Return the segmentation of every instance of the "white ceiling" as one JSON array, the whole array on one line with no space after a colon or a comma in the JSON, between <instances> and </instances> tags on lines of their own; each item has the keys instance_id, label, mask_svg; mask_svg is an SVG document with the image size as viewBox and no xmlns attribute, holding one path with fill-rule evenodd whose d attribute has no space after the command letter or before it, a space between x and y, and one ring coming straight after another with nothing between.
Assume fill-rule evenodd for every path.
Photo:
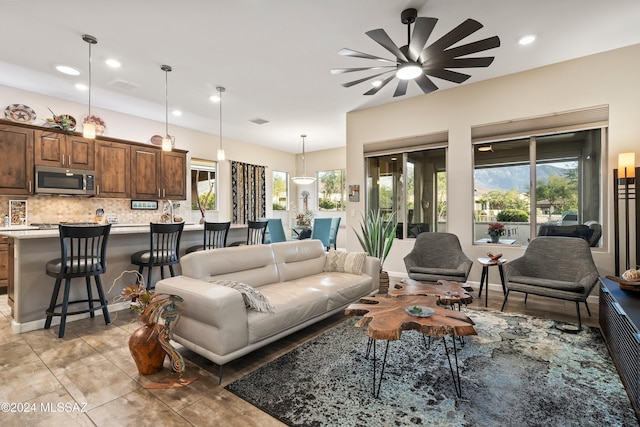
<instances>
[{"instance_id":1,"label":"white ceiling","mask_svg":"<svg viewBox=\"0 0 640 427\"><path fill-rule=\"evenodd\" d=\"M640 0L407 0L403 1L377 0L111 0L107 1L65 0L0 0L0 40L0 84L16 87L86 104L88 95L73 88L77 81L87 82L88 46L82 39L82 34L94 35L99 43L92 48L93 106L165 122L165 73L159 68L163 63L174 67L169 76L169 108L182 110L182 117L169 117L170 124L217 134L219 127L219 106L209 100L217 85L227 87L223 97L223 136L296 153L301 151L300 133L307 134L307 151L345 146L347 112L393 101L394 81L373 96L362 96L371 87L368 82L344 89L340 84L368 74L332 75L330 69L376 65L373 61L336 55L339 49L346 47L391 59L391 55L364 33L382 27L398 45L406 44L406 27L400 21L400 13L407 7L417 7L419 16L435 17L439 20L428 41L428 45L469 17L480 21L485 27L462 41L466 43L496 35L502 40L499 48L471 56L496 56L489 68L459 69L472 75L467 84L625 46L640 43ZM64 76L53 69L56 64L71 65L83 71L79 77ZM106 83L117 78L140 86L131 91L113 88ZM520 36L531 33L539 37L533 45L522 47L516 42ZM120 60L123 66L115 71L103 64L106 57ZM411 82L407 95L398 99L422 95L421 89ZM441 91L456 85L434 78ZM257 117L270 122L259 126L248 121ZM6 104L22 102L14 99Z\"/></svg>"}]
</instances>

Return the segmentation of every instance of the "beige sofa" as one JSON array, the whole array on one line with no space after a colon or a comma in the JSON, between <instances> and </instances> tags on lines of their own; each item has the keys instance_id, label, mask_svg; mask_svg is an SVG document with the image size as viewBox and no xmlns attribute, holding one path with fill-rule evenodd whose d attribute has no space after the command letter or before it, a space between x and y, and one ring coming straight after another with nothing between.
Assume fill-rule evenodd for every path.
<instances>
[{"instance_id":1,"label":"beige sofa","mask_svg":"<svg viewBox=\"0 0 640 427\"><path fill-rule=\"evenodd\" d=\"M191 350L220 365L221 369L224 364L342 310L349 304L377 291L379 282L380 261L376 258L366 256L361 274L336 271L324 271L327 257L339 257L337 252L326 253L320 240L311 239L262 245L232 247L195 252L181 258L182 275L161 280L156 285L156 292L176 294L185 299L181 306L181 316L174 330L174 340ZM250 285L263 294L276 312L260 312L246 308L243 296L238 290L220 284L231 280Z\"/></svg>"}]
</instances>

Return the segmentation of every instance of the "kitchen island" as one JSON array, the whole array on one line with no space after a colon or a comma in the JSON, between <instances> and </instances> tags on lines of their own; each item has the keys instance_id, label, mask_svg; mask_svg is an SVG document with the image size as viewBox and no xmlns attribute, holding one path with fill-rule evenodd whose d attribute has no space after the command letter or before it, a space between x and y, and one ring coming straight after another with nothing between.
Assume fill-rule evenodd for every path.
<instances>
[{"instance_id":1,"label":"kitchen island","mask_svg":"<svg viewBox=\"0 0 640 427\"><path fill-rule=\"evenodd\" d=\"M60 244L58 228L41 230L34 227L12 227L0 229L0 234L13 239L13 288L8 294L13 299L12 314L12 333L20 333L44 328L45 313L50 301L55 279L46 275L45 266L48 261L60 257ZM101 277L108 301L113 302L125 286L135 281L135 274L127 275L112 287L114 281L124 271L137 269L130 261L130 255L137 251L149 249L149 224L114 224L111 230L107 250L107 271ZM182 255L189 246L202 244L203 236L203 225L186 223L184 228L180 245ZM228 243L246 240L246 225L232 225L228 237ZM86 292L82 279L75 279L71 291L71 301ZM121 310L129 305L111 303L109 307L110 311ZM160 274L159 268L154 268L152 281L158 281ZM90 316L87 314L68 317L67 322ZM175 271L177 276L181 273L179 264ZM59 318L54 318L53 326L59 324ZM165 268L165 275L170 274Z\"/></svg>"}]
</instances>

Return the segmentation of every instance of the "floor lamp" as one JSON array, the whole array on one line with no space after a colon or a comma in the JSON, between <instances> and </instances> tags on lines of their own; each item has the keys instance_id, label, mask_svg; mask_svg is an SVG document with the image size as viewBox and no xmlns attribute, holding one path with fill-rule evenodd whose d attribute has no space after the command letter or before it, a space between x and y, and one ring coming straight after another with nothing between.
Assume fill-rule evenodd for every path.
<instances>
[{"instance_id":1,"label":"floor lamp","mask_svg":"<svg viewBox=\"0 0 640 427\"><path fill-rule=\"evenodd\" d=\"M615 246L614 250L615 260L615 276L620 277L621 269L621 249L624 249L624 268L623 272L632 268L637 268L638 264L640 229L638 222L640 215L640 202L636 196L636 177L640 172L640 168L635 167L635 153L619 153L618 164L618 169L614 169L614 215L615 227L614 234ZM634 258L632 262L632 247Z\"/></svg>"}]
</instances>

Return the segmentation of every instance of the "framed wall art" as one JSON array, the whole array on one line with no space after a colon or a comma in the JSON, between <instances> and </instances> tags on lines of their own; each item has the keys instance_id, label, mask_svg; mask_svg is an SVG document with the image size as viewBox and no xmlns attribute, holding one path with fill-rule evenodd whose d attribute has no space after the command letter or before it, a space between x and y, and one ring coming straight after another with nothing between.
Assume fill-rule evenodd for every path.
<instances>
[{"instance_id":1,"label":"framed wall art","mask_svg":"<svg viewBox=\"0 0 640 427\"><path fill-rule=\"evenodd\" d=\"M9 209L10 225L27 225L27 200L9 200Z\"/></svg>"}]
</instances>

